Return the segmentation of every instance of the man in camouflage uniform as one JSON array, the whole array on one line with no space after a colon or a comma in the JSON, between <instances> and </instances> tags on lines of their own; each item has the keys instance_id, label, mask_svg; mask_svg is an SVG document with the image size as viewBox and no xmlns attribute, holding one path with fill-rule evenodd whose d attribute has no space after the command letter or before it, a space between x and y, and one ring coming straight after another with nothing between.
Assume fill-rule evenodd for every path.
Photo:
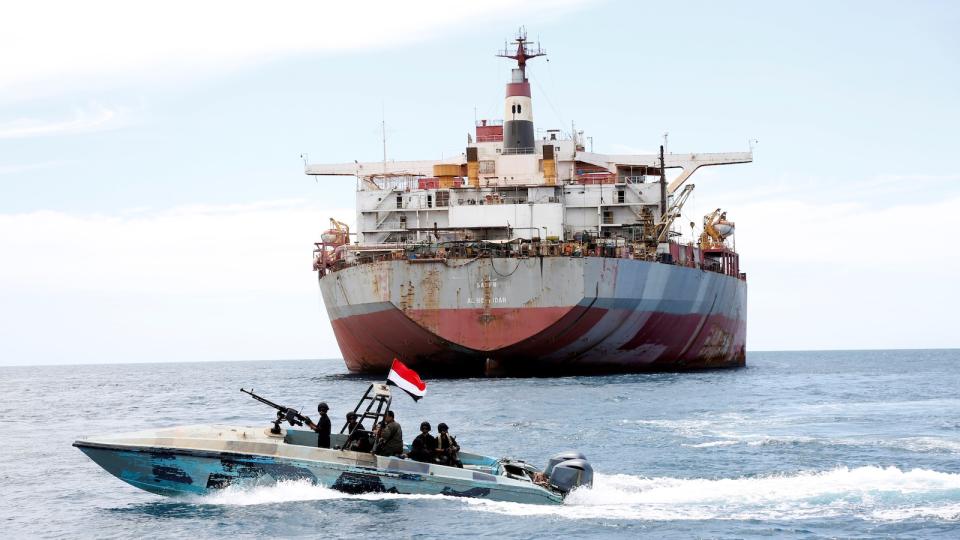
<instances>
[{"instance_id":1,"label":"man in camouflage uniform","mask_svg":"<svg viewBox=\"0 0 960 540\"><path fill-rule=\"evenodd\" d=\"M374 450L375 454L383 456L396 456L402 454L403 450L403 445L402 430L400 424L395 421L395 416L393 412L388 410L385 414L385 423L379 434Z\"/></svg>"}]
</instances>

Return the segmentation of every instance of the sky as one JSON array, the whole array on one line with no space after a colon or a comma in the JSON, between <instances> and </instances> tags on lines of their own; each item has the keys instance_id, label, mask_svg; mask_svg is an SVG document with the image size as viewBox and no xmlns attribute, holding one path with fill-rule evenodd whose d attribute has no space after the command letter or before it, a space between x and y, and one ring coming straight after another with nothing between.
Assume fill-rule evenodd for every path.
<instances>
[{"instance_id":1,"label":"sky","mask_svg":"<svg viewBox=\"0 0 960 540\"><path fill-rule=\"evenodd\" d=\"M737 223L736 243L749 284L748 350L960 348L956 309L960 302L960 256L952 241L960 225L960 34L960 4L953 2L650 2L585 0L452 2L186 2L38 1L7 4L0 19L0 230L0 365L315 358L340 357L311 266L312 247L331 216L354 222L354 181L350 178L311 179L303 174L303 163L381 159L384 118L388 159L436 159L462 151L475 118L500 118L510 63L493 55L521 24L547 50L549 58L530 62L536 128L584 129L598 153L653 152L666 137L670 152L755 151L755 163L700 170L681 222L695 221L719 206Z\"/></svg>"}]
</instances>

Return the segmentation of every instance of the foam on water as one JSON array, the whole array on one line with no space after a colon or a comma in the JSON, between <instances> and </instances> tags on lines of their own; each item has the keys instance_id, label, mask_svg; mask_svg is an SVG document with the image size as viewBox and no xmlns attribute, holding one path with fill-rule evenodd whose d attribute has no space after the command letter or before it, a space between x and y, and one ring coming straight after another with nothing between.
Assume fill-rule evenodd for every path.
<instances>
[{"instance_id":1,"label":"foam on water","mask_svg":"<svg viewBox=\"0 0 960 540\"><path fill-rule=\"evenodd\" d=\"M894 467L862 467L851 469L843 467L832 470L797 474L719 479L647 478L638 476L597 474L592 488L574 491L561 507L507 504L487 501L472 501L472 507L478 510L515 515L554 515L573 519L600 518L655 520L693 520L714 519L769 520L823 518L854 514L862 519L893 520L921 517L953 521L960 520L957 509L960 504L960 475L921 469L904 471Z\"/></svg>"},{"instance_id":2,"label":"foam on water","mask_svg":"<svg viewBox=\"0 0 960 540\"><path fill-rule=\"evenodd\" d=\"M680 443L685 448L710 448L743 444L754 447L802 444L892 448L927 453L960 454L960 440L954 436L946 437L920 436L892 438L850 437L830 437L777 433L789 427L797 419L792 415L768 416L757 418L750 418L734 413L700 418L637 420L623 419L621 425L636 425L667 432L689 439L708 439L696 442Z\"/></svg>"},{"instance_id":3,"label":"foam on water","mask_svg":"<svg viewBox=\"0 0 960 540\"><path fill-rule=\"evenodd\" d=\"M681 446L692 448L708 448L726 446L730 446L735 445L740 443L740 441L734 440L719 440L717 441L712 441L694 444L681 444Z\"/></svg>"},{"instance_id":4,"label":"foam on water","mask_svg":"<svg viewBox=\"0 0 960 540\"><path fill-rule=\"evenodd\" d=\"M946 504L938 506L923 506L883 509L872 512L871 516L874 520L883 521L903 521L921 519L933 519L945 521L960 522L960 503Z\"/></svg>"},{"instance_id":5,"label":"foam on water","mask_svg":"<svg viewBox=\"0 0 960 540\"><path fill-rule=\"evenodd\" d=\"M245 506L319 500L346 499L371 500L400 499L431 499L444 501L455 500L443 495L426 495L382 493L348 494L320 485L314 484L307 480L290 480L278 482L274 484L251 487L245 487L231 486L219 491L206 495L193 498L193 502L203 504Z\"/></svg>"},{"instance_id":6,"label":"foam on water","mask_svg":"<svg viewBox=\"0 0 960 540\"><path fill-rule=\"evenodd\" d=\"M508 503L476 499L456 499L440 495L406 495L383 493L351 495L305 481L284 481L273 485L244 488L231 487L193 500L198 504L246 506L333 499L380 500L433 500L465 505L471 510L517 516L554 516L573 519L595 518L662 521L719 519L758 520L815 519L845 515L873 521L901 521L920 518L947 521L960 521L960 475L921 469L904 470L894 467L841 467L834 470L787 475L714 479L691 479L597 474L593 488L576 490L559 506Z\"/></svg>"}]
</instances>

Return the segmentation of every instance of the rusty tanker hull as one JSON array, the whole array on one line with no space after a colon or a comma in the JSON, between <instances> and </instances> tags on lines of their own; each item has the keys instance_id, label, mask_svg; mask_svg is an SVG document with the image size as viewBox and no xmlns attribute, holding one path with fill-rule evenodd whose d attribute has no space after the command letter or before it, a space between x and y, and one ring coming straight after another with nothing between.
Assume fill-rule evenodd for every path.
<instances>
[{"instance_id":1,"label":"rusty tanker hull","mask_svg":"<svg viewBox=\"0 0 960 540\"><path fill-rule=\"evenodd\" d=\"M745 279L699 268L626 258L596 257L533 256L466 259L407 259L370 262L327 273L319 279L323 298L347 367L354 372L384 373L394 356L425 373L459 375L553 375L685 370L744 366L745 358L747 288Z\"/></svg>"},{"instance_id":2,"label":"rusty tanker hull","mask_svg":"<svg viewBox=\"0 0 960 540\"><path fill-rule=\"evenodd\" d=\"M504 90L502 119L477 119L463 152L434 160L387 160L376 162L305 163L305 173L316 178L353 176L356 180L356 220L351 225L332 217L313 254L324 302L347 367L354 372L384 373L395 356L425 374L542 376L736 367L745 365L747 283L735 247L735 224L720 207L704 216L702 226L680 224L682 209L695 187L689 180L700 168L752 162L752 152L667 152L664 144L658 154L610 154L595 152L582 130L534 129L532 90L527 74L529 61L547 54L521 31L497 56L516 61Z\"/></svg>"}]
</instances>

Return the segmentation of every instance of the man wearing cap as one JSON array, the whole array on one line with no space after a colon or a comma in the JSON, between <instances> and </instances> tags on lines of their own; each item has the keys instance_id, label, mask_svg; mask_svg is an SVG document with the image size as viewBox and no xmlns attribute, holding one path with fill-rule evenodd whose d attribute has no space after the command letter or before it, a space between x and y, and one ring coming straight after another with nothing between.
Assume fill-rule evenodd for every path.
<instances>
[{"instance_id":1,"label":"man wearing cap","mask_svg":"<svg viewBox=\"0 0 960 540\"><path fill-rule=\"evenodd\" d=\"M346 432L348 436L342 447L343 450L369 451L369 436L362 423L358 421L359 417L355 412L348 412L346 416L347 423L346 428Z\"/></svg>"},{"instance_id":2,"label":"man wearing cap","mask_svg":"<svg viewBox=\"0 0 960 540\"><path fill-rule=\"evenodd\" d=\"M384 416L383 426L379 431L378 437L373 452L378 455L383 456L397 456L403 453L402 431L400 425L395 419L395 413L391 410L387 410Z\"/></svg>"},{"instance_id":3,"label":"man wearing cap","mask_svg":"<svg viewBox=\"0 0 960 540\"><path fill-rule=\"evenodd\" d=\"M434 463L437 447L437 440L430 434L431 426L429 422L423 421L420 426L421 434L414 439L411 445L411 450L408 456L410 459L421 462Z\"/></svg>"},{"instance_id":4,"label":"man wearing cap","mask_svg":"<svg viewBox=\"0 0 960 540\"><path fill-rule=\"evenodd\" d=\"M459 454L460 448L455 438L449 433L447 424L441 422L438 426L438 434L436 441L437 463L444 465L453 466L462 468L462 463L459 458Z\"/></svg>"},{"instance_id":5,"label":"man wearing cap","mask_svg":"<svg viewBox=\"0 0 960 540\"><path fill-rule=\"evenodd\" d=\"M318 422L315 424L311 422L308 426L318 433L318 440L317 444L318 448L330 448L331 422L327 415L329 408L325 402L320 402L317 407L319 415Z\"/></svg>"}]
</instances>

